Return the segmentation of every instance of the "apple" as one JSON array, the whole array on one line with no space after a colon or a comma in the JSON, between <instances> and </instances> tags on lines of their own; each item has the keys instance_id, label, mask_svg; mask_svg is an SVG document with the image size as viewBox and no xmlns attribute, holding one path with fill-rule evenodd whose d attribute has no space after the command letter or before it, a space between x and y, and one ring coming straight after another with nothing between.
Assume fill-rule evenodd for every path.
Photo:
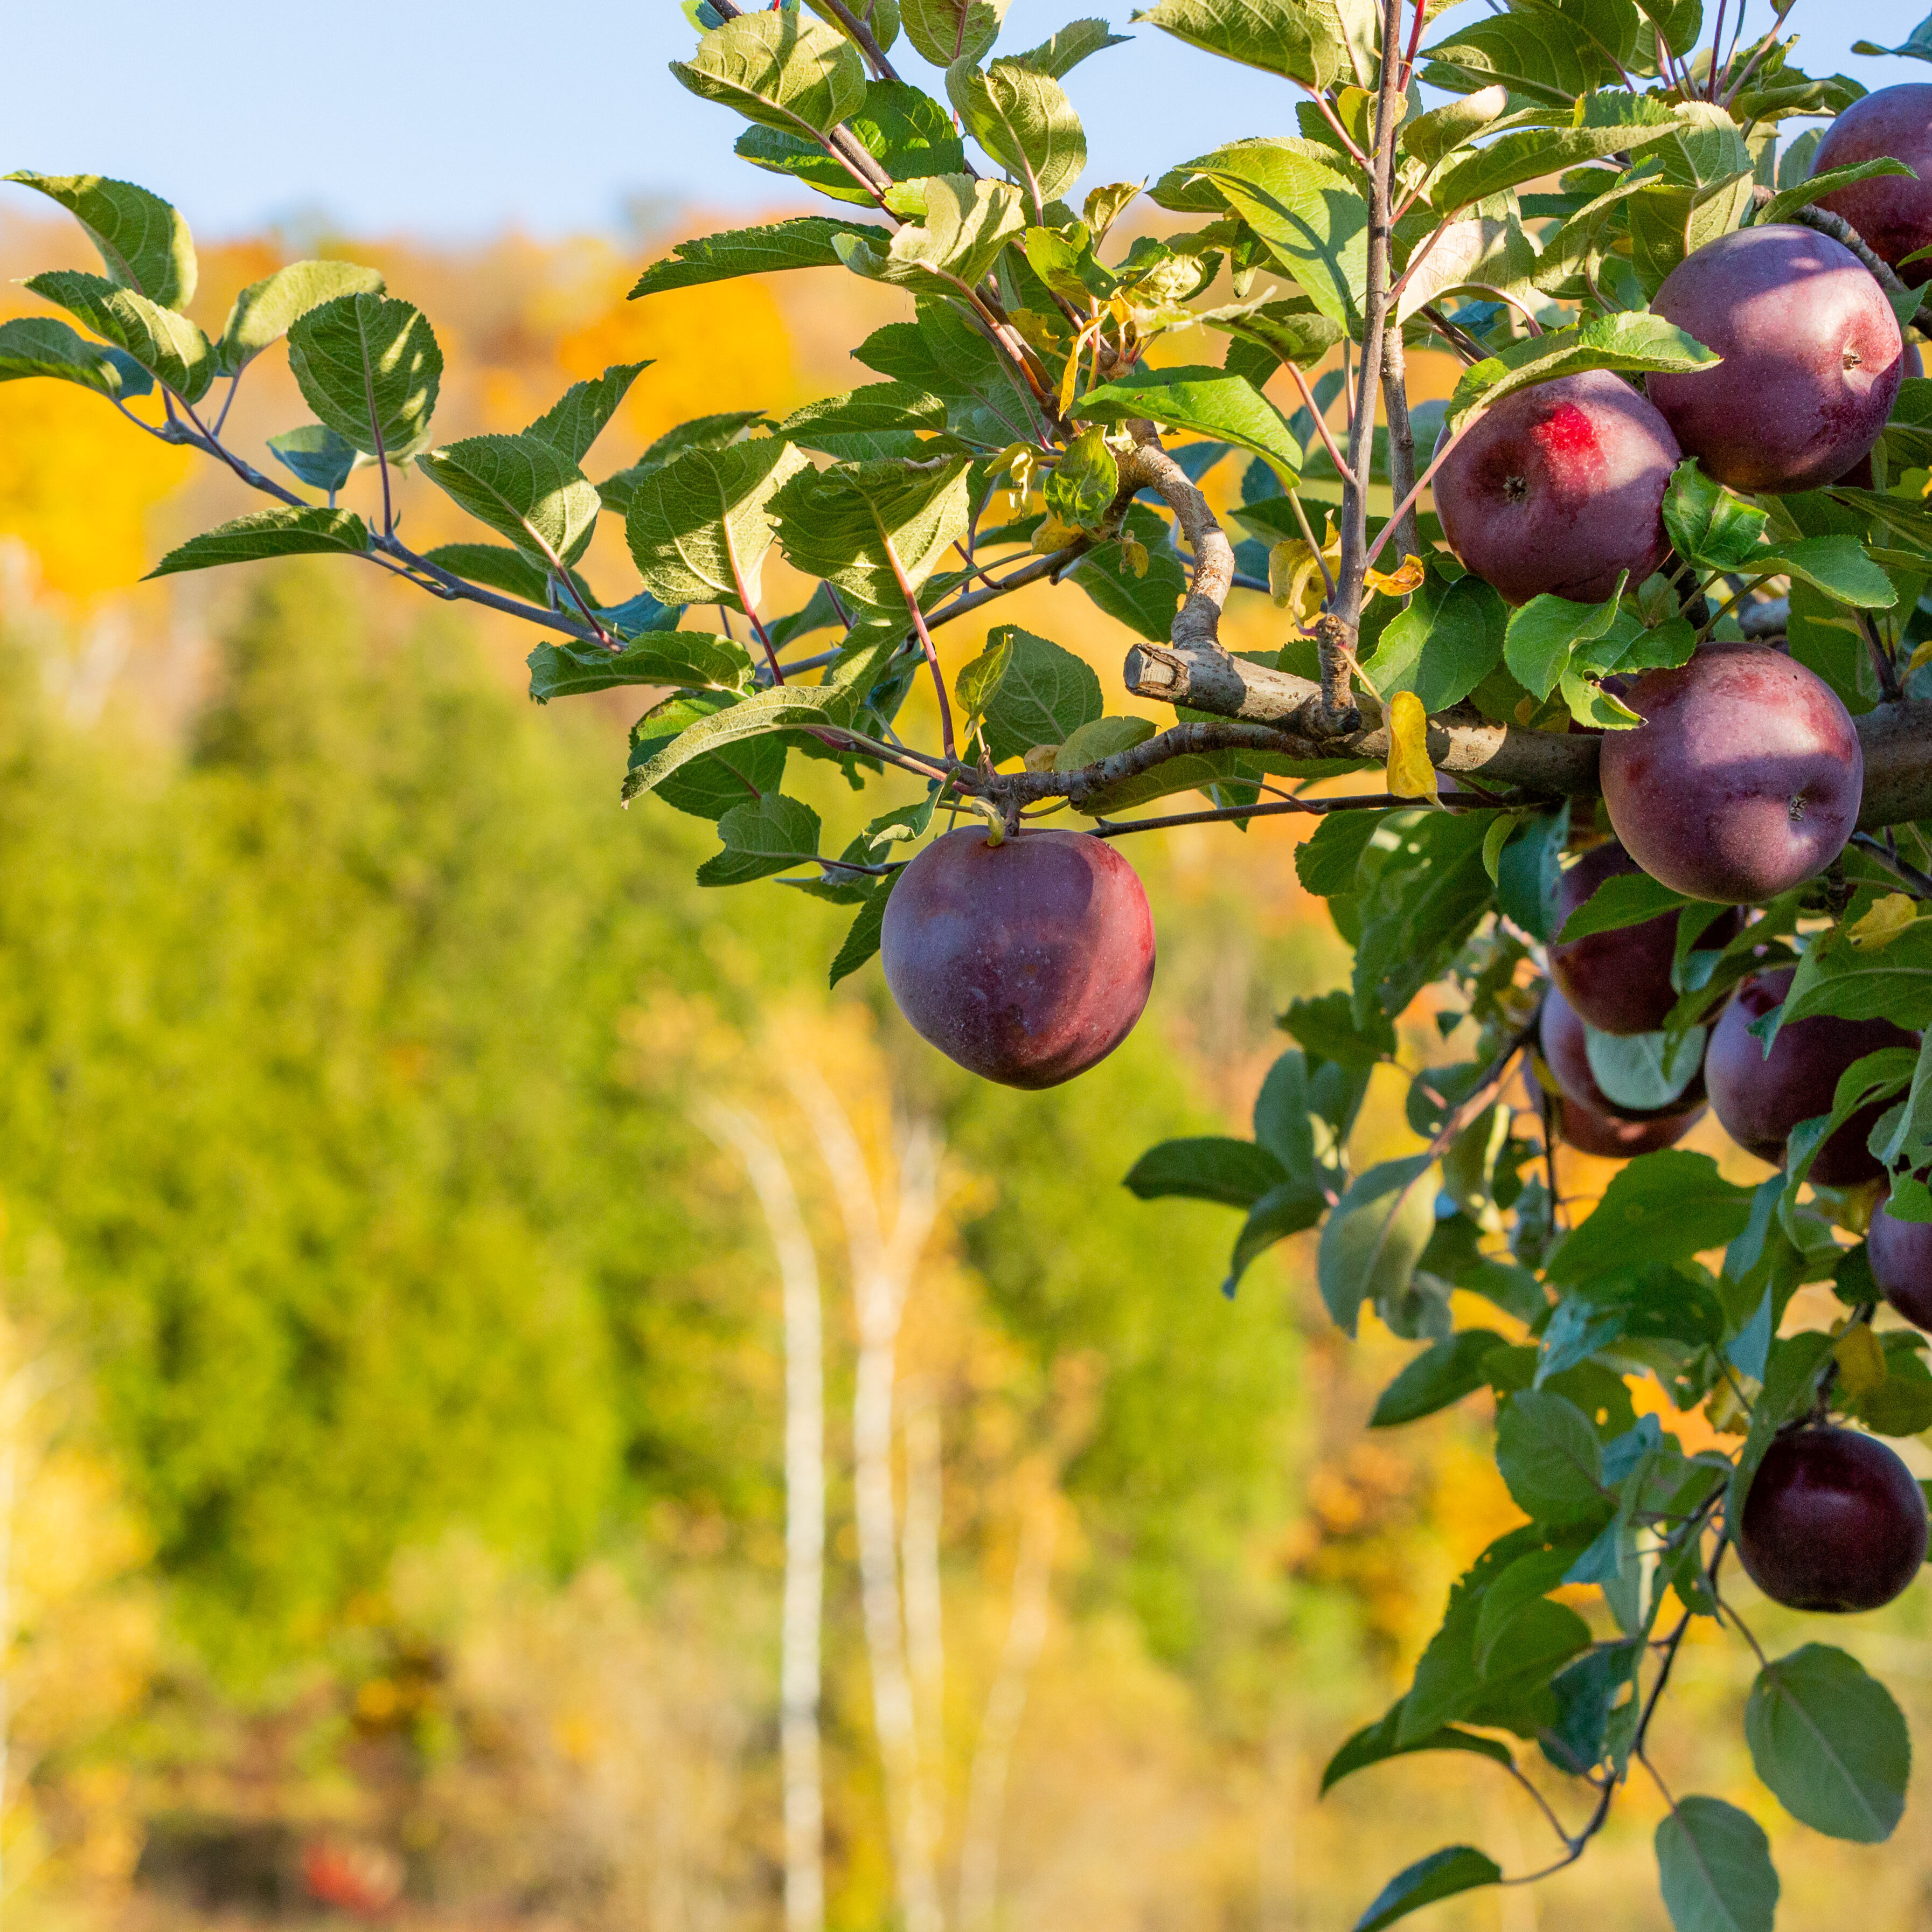
<instances>
[{"instance_id":1,"label":"apple","mask_svg":"<svg viewBox=\"0 0 1932 1932\"><path fill-rule=\"evenodd\" d=\"M1678 997L1670 979L1676 940L1677 915L1668 913L1640 923L1548 946L1550 976L1579 1016L1600 1031L1627 1036L1661 1029ZM1590 898L1607 878L1641 870L1619 844L1610 840L1590 850L1562 875L1557 896L1556 931ZM1724 946L1738 928L1738 916L1720 914L1698 941L1705 949Z\"/></svg>"},{"instance_id":2,"label":"apple","mask_svg":"<svg viewBox=\"0 0 1932 1932\"><path fill-rule=\"evenodd\" d=\"M1817 874L1838 856L1856 826L1862 796L1863 759L1851 717L1832 690L1806 667L1768 645L1707 645L1679 668L1646 672L1624 693L1624 701L1646 721L1642 726L1605 734L1600 775L1611 825L1627 852L1653 878L1688 896L1738 905L1768 900Z\"/></svg>"},{"instance_id":3,"label":"apple","mask_svg":"<svg viewBox=\"0 0 1932 1932\"><path fill-rule=\"evenodd\" d=\"M1733 1141L1763 1160L1781 1165L1789 1134L1802 1120L1830 1113L1840 1076L1858 1058L1890 1046L1917 1048L1918 1037L1882 1019L1855 1021L1820 1014L1780 1027L1768 1057L1748 1028L1783 1001L1794 971L1789 968L1753 976L1742 982L1712 1030L1703 1071L1714 1109ZM1854 1115L1820 1148L1810 1171L1811 1180L1822 1185L1847 1186L1876 1178L1883 1170L1865 1144L1886 1104L1879 1102Z\"/></svg>"},{"instance_id":4,"label":"apple","mask_svg":"<svg viewBox=\"0 0 1932 1932\"><path fill-rule=\"evenodd\" d=\"M1539 1024L1540 1049L1564 1100L1564 1138L1585 1151L1598 1151L1598 1146L1585 1144L1586 1138L1616 1146L1616 1158L1670 1144L1684 1133L1703 1109L1705 1090L1701 1070L1683 1094L1664 1107L1637 1110L1616 1103L1601 1090L1588 1063L1585 1022L1554 984L1546 990ZM1646 1130L1636 1134L1622 1131L1632 1127ZM1578 1117L1571 1131L1573 1112Z\"/></svg>"},{"instance_id":5,"label":"apple","mask_svg":"<svg viewBox=\"0 0 1932 1932\"><path fill-rule=\"evenodd\" d=\"M1736 1538L1745 1571L1768 1597L1791 1608L1843 1612L1875 1609L1896 1598L1913 1582L1926 1556L1928 1514L1923 1493L1901 1459L1883 1442L1848 1429L1830 1426L1804 1428L1776 1438L1765 1454L1747 1495Z\"/></svg>"},{"instance_id":6,"label":"apple","mask_svg":"<svg viewBox=\"0 0 1932 1932\"><path fill-rule=\"evenodd\" d=\"M1465 566L1517 605L1546 592L1584 604L1610 596L1622 572L1638 584L1654 571L1669 548L1660 512L1663 495L1682 452L1659 411L1617 375L1598 370L1546 383L1510 395L1480 418L1442 462L1433 482L1435 502L1448 542Z\"/></svg>"},{"instance_id":7,"label":"apple","mask_svg":"<svg viewBox=\"0 0 1932 1932\"><path fill-rule=\"evenodd\" d=\"M1718 367L1690 374L1651 374L1646 388L1686 453L1696 457L1708 474L1741 490L1778 492L1808 490L1841 476L1876 442L1894 402L1904 370L1902 334L1883 290L1855 255L1833 238L1798 225L1774 224L1731 232L1690 255L1664 279L1651 310L1724 358Z\"/></svg>"},{"instance_id":8,"label":"apple","mask_svg":"<svg viewBox=\"0 0 1932 1932\"><path fill-rule=\"evenodd\" d=\"M1590 1109L1565 1095L1552 1096L1552 1108L1558 1137L1575 1150L1597 1157L1622 1160L1672 1145L1685 1135L1707 1110L1700 1104L1684 1112L1634 1119L1616 1118Z\"/></svg>"},{"instance_id":9,"label":"apple","mask_svg":"<svg viewBox=\"0 0 1932 1932\"><path fill-rule=\"evenodd\" d=\"M1893 267L1909 286L1918 286L1932 278L1932 260L1900 268L1906 256L1932 245L1932 83L1898 84L1865 95L1844 111L1826 131L1812 159L1814 176L1874 159L1894 158L1914 169L1917 178L1881 176L1822 196L1818 206L1843 218L1877 255Z\"/></svg>"},{"instance_id":10,"label":"apple","mask_svg":"<svg viewBox=\"0 0 1932 1932\"><path fill-rule=\"evenodd\" d=\"M1932 1225L1894 1218L1885 1203L1874 1210L1868 1232L1867 1253L1874 1278L1889 1304L1908 1322L1922 1329L1932 1331Z\"/></svg>"},{"instance_id":11,"label":"apple","mask_svg":"<svg viewBox=\"0 0 1932 1932\"><path fill-rule=\"evenodd\" d=\"M994 1082L1029 1089L1057 1085L1089 1069L1118 1046L1138 1021L1150 991L1155 964L1155 932L1144 892L1132 867L1106 839L1064 830L1023 831L994 845L982 825L949 832L923 850L898 877L885 909L880 948L886 982L901 1012L924 1039L963 1066Z\"/></svg>"}]
</instances>

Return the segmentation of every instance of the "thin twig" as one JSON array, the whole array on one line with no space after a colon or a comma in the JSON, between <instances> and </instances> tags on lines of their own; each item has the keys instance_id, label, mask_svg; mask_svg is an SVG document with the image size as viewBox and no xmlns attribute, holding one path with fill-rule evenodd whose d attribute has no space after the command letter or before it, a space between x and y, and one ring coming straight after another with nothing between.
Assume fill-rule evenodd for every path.
<instances>
[{"instance_id":1,"label":"thin twig","mask_svg":"<svg viewBox=\"0 0 1932 1932\"><path fill-rule=\"evenodd\" d=\"M1862 832L1854 832L1850 842L1907 887L1915 897L1924 901L1932 901L1932 877L1905 861L1871 836Z\"/></svg>"}]
</instances>

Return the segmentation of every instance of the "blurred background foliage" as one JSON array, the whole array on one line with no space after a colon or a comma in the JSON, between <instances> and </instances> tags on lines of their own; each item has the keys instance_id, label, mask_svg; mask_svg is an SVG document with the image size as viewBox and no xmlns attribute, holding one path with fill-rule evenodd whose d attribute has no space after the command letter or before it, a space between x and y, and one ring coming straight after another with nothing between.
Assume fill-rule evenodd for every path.
<instances>
[{"instance_id":1,"label":"blurred background foliage","mask_svg":"<svg viewBox=\"0 0 1932 1932\"><path fill-rule=\"evenodd\" d=\"M1160 924L1161 971L1148 1020L1119 1054L1070 1088L1027 1096L968 1082L904 1032L871 968L828 996L824 976L846 914L780 886L708 895L692 882L709 832L661 808L616 808L632 699L527 704L520 634L319 567L129 586L166 544L242 504L77 389L0 385L0 1925L70 1929L309 1922L734 1932L778 1925L777 1635L783 1525L779 1292L770 1237L741 1168L694 1123L697 1096L723 1096L764 1124L790 1169L824 1271L830 1488L824 1713L830 1922L842 1932L890 1925L892 1894L851 1526L851 1282L826 1174L785 1076L812 1068L832 1084L884 1188L906 1124L926 1121L944 1143L940 1217L911 1285L898 1358L901 1413L938 1419L942 1666L922 1718L950 1912L972 1763L1009 1632L1026 1524L1054 1527L1044 1646L1028 1675L999 1834L999 1925L1303 1932L1352 1922L1370 1871L1462 1836L1520 1870L1541 1859L1531 1802L1503 1784L1397 1764L1316 1802L1321 1765L1400 1689L1454 1574L1514 1516L1468 1417L1366 1435L1373 1397L1408 1352L1384 1333L1346 1346L1322 1316L1298 1244L1218 1294L1232 1219L1211 1206L1136 1204L1119 1180L1151 1142L1240 1121L1277 1044L1274 1010L1342 978L1341 950L1296 884L1285 820L1136 841ZM829 274L623 300L638 249L503 241L457 254L304 234L203 248L202 310L297 253L352 253L429 312L448 357L442 432L513 427L609 362L653 359L606 442L609 468L691 415L796 402L850 385L846 346L898 310L891 292ZM1932 1918L1932 1840L1909 1828L1881 1855L1813 1838L1774 1810L1696 1714L1742 1695L1737 1659L1692 1647L1663 1760L1792 1839L1785 1924L1834 1924L1849 1883L1875 1932ZM1504 1891L1444 1909L1445 1927L1657 1924L1642 1793L1602 1852L1540 1898ZM1931 1715L1924 1616L1911 1598L1843 1636ZM1080 598L1041 592L1016 616L1090 656L1112 690L1124 636ZM277 358L237 405L244 442L302 414ZM64 227L0 226L8 277L80 258ZM418 544L456 534L417 482L402 497ZM1367 1130L1400 1151L1408 1130L1378 1093ZM794 775L837 832L837 779ZM617 579L613 530L586 566Z\"/></svg>"}]
</instances>

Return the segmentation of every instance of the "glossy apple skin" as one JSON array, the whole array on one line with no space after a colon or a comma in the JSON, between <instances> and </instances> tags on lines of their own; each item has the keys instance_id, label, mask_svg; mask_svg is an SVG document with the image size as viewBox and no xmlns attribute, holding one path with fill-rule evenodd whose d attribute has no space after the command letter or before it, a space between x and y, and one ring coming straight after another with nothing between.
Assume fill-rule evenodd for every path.
<instances>
[{"instance_id":1,"label":"glossy apple skin","mask_svg":"<svg viewBox=\"0 0 1932 1932\"><path fill-rule=\"evenodd\" d=\"M1660 1030L1678 998L1670 978L1675 953L1677 919L1672 913L1637 925L1616 929L1547 948L1550 975L1579 1016L1600 1031L1625 1036ZM1610 878L1642 870L1613 840L1594 848L1563 874L1557 896L1556 930ZM1704 948L1722 946L1738 928L1738 915L1719 915L1698 942Z\"/></svg>"},{"instance_id":2,"label":"glossy apple skin","mask_svg":"<svg viewBox=\"0 0 1932 1932\"><path fill-rule=\"evenodd\" d=\"M1570 1148L1596 1157L1622 1160L1670 1146L1683 1137L1707 1110L1701 1105L1683 1113L1637 1120L1620 1119L1600 1114L1559 1094L1552 1100L1558 1135Z\"/></svg>"},{"instance_id":3,"label":"glossy apple skin","mask_svg":"<svg viewBox=\"0 0 1932 1932\"><path fill-rule=\"evenodd\" d=\"M1905 256L1932 244L1932 83L1905 83L1875 91L1852 104L1827 130L1813 158L1814 176L1868 160L1890 157L1914 169L1918 179L1887 176L1855 184L1822 198L1818 206L1843 218L1876 254L1896 269ZM1908 286L1918 286L1932 278L1932 262L1919 262L1898 272Z\"/></svg>"},{"instance_id":4,"label":"glossy apple skin","mask_svg":"<svg viewBox=\"0 0 1932 1932\"><path fill-rule=\"evenodd\" d=\"M1904 370L1903 337L1882 289L1854 255L1832 238L1793 224L1735 230L1695 252L1670 273L1653 299L1651 310L1724 357L1722 364L1695 374L1651 374L1646 389L1687 454L1696 456L1707 473L1740 490L1779 493L1811 490L1840 476L1876 442L1893 406Z\"/></svg>"},{"instance_id":5,"label":"glossy apple skin","mask_svg":"<svg viewBox=\"0 0 1932 1932\"><path fill-rule=\"evenodd\" d=\"M1713 1106L1730 1138L1760 1158L1782 1165L1786 1138L1798 1122L1831 1112L1838 1078L1856 1060L1889 1047L1918 1048L1918 1036L1882 1019L1856 1021L1817 1015L1780 1028L1768 1058L1748 1028L1783 1000L1793 973L1787 968L1744 980L1712 1030L1703 1071ZM1877 1178L1883 1170L1865 1144L1887 1102L1874 1105L1853 1116L1819 1150L1809 1172L1813 1180L1825 1186L1852 1186Z\"/></svg>"},{"instance_id":6,"label":"glossy apple skin","mask_svg":"<svg viewBox=\"0 0 1932 1932\"><path fill-rule=\"evenodd\" d=\"M1851 717L1836 694L1809 669L1768 645L1707 645L1680 668L1645 673L1623 696L1646 723L1604 735L1600 776L1612 826L1625 850L1654 878L1691 897L1736 904L1762 902L1821 872L1841 851L1856 826L1863 793L1862 754Z\"/></svg>"},{"instance_id":7,"label":"glossy apple skin","mask_svg":"<svg viewBox=\"0 0 1932 1932\"><path fill-rule=\"evenodd\" d=\"M961 1065L989 1080L1030 1090L1058 1084L1088 1070L1118 1046L1138 1019L1150 991L1155 964L1155 932L1144 891L1132 867L1106 840L1066 831L1024 832L994 847L982 826L956 830L929 844L901 874L886 907L880 947L886 982L901 1012L925 1040Z\"/></svg>"},{"instance_id":8,"label":"glossy apple skin","mask_svg":"<svg viewBox=\"0 0 1932 1932\"><path fill-rule=\"evenodd\" d=\"M1607 598L1624 570L1635 586L1654 571L1669 547L1660 514L1663 494L1681 452L1662 415L1636 391L1610 372L1598 370L1550 382L1509 397L1478 423L1445 458L1434 480L1435 500L1449 543L1466 566L1516 605L1546 592L1586 604Z\"/></svg>"},{"instance_id":9,"label":"glossy apple skin","mask_svg":"<svg viewBox=\"0 0 1932 1932\"><path fill-rule=\"evenodd\" d=\"M1775 1438L1765 1455L1748 1493L1736 1539L1743 1567L1759 1588L1776 1602L1804 1610L1840 1612L1874 1610L1900 1595L1917 1577L1928 1547L1928 1514L1923 1494L1901 1459L1884 1443L1850 1429L1821 1426Z\"/></svg>"},{"instance_id":10,"label":"glossy apple skin","mask_svg":"<svg viewBox=\"0 0 1932 1932\"><path fill-rule=\"evenodd\" d=\"M1870 489L1876 487L1871 452L1868 452L1837 481L1846 487ZM1922 358L1916 344L1907 338L1904 343L1904 380L1922 380L1924 373Z\"/></svg>"},{"instance_id":11,"label":"glossy apple skin","mask_svg":"<svg viewBox=\"0 0 1932 1932\"><path fill-rule=\"evenodd\" d=\"M1891 1306L1915 1327L1932 1332L1932 1224L1905 1221L1891 1216L1888 1204L1881 1204L1874 1214L1868 1232L1868 1257L1874 1280Z\"/></svg>"},{"instance_id":12,"label":"glossy apple skin","mask_svg":"<svg viewBox=\"0 0 1932 1932\"><path fill-rule=\"evenodd\" d=\"M1586 1112L1613 1123L1652 1123L1665 1119L1687 1118L1701 1109L1706 1097L1702 1070L1683 1094L1663 1108L1636 1110L1614 1103L1599 1088L1588 1062L1584 1022L1561 992L1553 985L1546 991L1539 1028L1539 1043L1542 1054L1564 1096Z\"/></svg>"}]
</instances>

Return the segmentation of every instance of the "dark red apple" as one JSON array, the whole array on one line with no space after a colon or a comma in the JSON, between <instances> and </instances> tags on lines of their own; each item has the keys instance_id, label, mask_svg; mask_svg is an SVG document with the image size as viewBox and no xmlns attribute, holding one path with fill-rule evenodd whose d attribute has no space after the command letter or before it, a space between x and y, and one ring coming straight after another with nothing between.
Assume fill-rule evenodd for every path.
<instances>
[{"instance_id":1,"label":"dark red apple","mask_svg":"<svg viewBox=\"0 0 1932 1932\"><path fill-rule=\"evenodd\" d=\"M1869 489L1876 487L1871 452L1868 452L1837 481L1847 487ZM1904 340L1904 380L1918 380L1924 376L1924 362L1916 344L1908 338Z\"/></svg>"},{"instance_id":2,"label":"dark red apple","mask_svg":"<svg viewBox=\"0 0 1932 1932\"><path fill-rule=\"evenodd\" d=\"M1932 1332L1932 1224L1902 1220L1891 1215L1888 1204L1881 1204L1874 1213L1868 1232L1868 1258L1874 1280L1890 1305L1914 1326Z\"/></svg>"},{"instance_id":3,"label":"dark red apple","mask_svg":"<svg viewBox=\"0 0 1932 1932\"><path fill-rule=\"evenodd\" d=\"M1914 170L1918 178L1881 176L1821 197L1819 206L1842 217L1879 256L1897 269L1906 256L1932 244L1932 83L1904 83L1876 91L1854 103L1828 128L1812 159L1814 176L1874 159L1896 158ZM1932 260L1899 270L1902 280L1915 287L1932 278Z\"/></svg>"},{"instance_id":4,"label":"dark red apple","mask_svg":"<svg viewBox=\"0 0 1932 1932\"><path fill-rule=\"evenodd\" d=\"M1680 668L1645 673L1624 695L1624 701L1647 721L1640 727L1605 734L1600 772L1608 814L1618 839L1643 870L1689 897L1738 904L1766 901L1817 874L1840 854L1855 828L1862 797L1863 758L1852 719L1835 693L1809 669L1768 645L1708 645Z\"/></svg>"},{"instance_id":5,"label":"dark red apple","mask_svg":"<svg viewBox=\"0 0 1932 1932\"><path fill-rule=\"evenodd\" d=\"M1550 975L1579 1015L1600 1032L1634 1035L1660 1029L1678 998L1670 979L1675 954L1677 917L1671 912L1636 926L1617 928L1547 948ZM1641 868L1612 840L1594 848L1563 874L1558 890L1556 922L1558 932L1571 914L1589 901L1601 884L1612 877L1640 872ZM1724 946L1738 928L1738 914L1720 914L1698 942L1706 948Z\"/></svg>"},{"instance_id":6,"label":"dark red apple","mask_svg":"<svg viewBox=\"0 0 1932 1932\"><path fill-rule=\"evenodd\" d=\"M1900 328L1879 284L1850 251L1832 238L1798 225L1775 224L1730 232L1689 256L1664 279L1651 309L1725 358L1719 366L1692 374L1651 374L1646 388L1686 453L1696 457L1708 474L1742 490L1788 492L1811 489L1840 477L1876 442L1894 404L1904 369Z\"/></svg>"},{"instance_id":7,"label":"dark red apple","mask_svg":"<svg viewBox=\"0 0 1932 1932\"><path fill-rule=\"evenodd\" d=\"M1558 1137L1576 1150L1598 1157L1622 1160L1672 1145L1686 1134L1706 1111L1702 1104L1682 1113L1636 1120L1621 1119L1598 1113L1562 1095L1553 1096L1552 1106Z\"/></svg>"},{"instance_id":8,"label":"dark red apple","mask_svg":"<svg viewBox=\"0 0 1932 1932\"><path fill-rule=\"evenodd\" d=\"M1586 1112L1607 1121L1649 1123L1667 1118L1687 1118L1700 1110L1706 1097L1702 1070L1683 1094L1665 1106L1648 1109L1634 1108L1616 1103L1600 1090L1588 1061L1585 1023L1559 989L1553 985L1546 990L1539 1027L1539 1042L1543 1056L1564 1096Z\"/></svg>"},{"instance_id":9,"label":"dark red apple","mask_svg":"<svg viewBox=\"0 0 1932 1932\"><path fill-rule=\"evenodd\" d=\"M1156 960L1154 925L1141 883L1127 861L1104 838L1068 831L1022 832L995 847L979 826L956 830L932 843L899 875L884 911L880 950L886 980L902 1013L926 1040L968 1070L1001 1084L1032 1089L1055 1085L1084 1072L1118 1046L1137 1022L1150 992Z\"/></svg>"},{"instance_id":10,"label":"dark red apple","mask_svg":"<svg viewBox=\"0 0 1932 1932\"><path fill-rule=\"evenodd\" d=\"M1766 1453L1747 1496L1735 1540L1745 1570L1765 1594L1788 1606L1805 1610L1842 1612L1875 1609L1899 1596L1916 1578L1928 1547L1928 1511L1923 1493L1901 1460L1888 1446L1874 1438L1838 1426L1804 1428L1775 1438Z\"/></svg>"},{"instance_id":11,"label":"dark red apple","mask_svg":"<svg viewBox=\"0 0 1932 1932\"><path fill-rule=\"evenodd\" d=\"M1586 604L1607 598L1624 571L1634 586L1652 573L1669 548L1660 512L1664 493L1682 452L1663 417L1642 395L1615 374L1598 370L1549 382L1509 396L1478 422L1444 460L1434 479L1435 501L1448 542L1466 567L1518 605L1545 592Z\"/></svg>"},{"instance_id":12,"label":"dark red apple","mask_svg":"<svg viewBox=\"0 0 1932 1932\"><path fill-rule=\"evenodd\" d=\"M1748 1027L1783 1001L1792 977L1792 968L1753 976L1742 982L1713 1028L1703 1070L1713 1107L1731 1138L1761 1159L1782 1165L1788 1135L1801 1121L1831 1112L1838 1078L1856 1060L1888 1047L1918 1048L1918 1037L1882 1019L1853 1021L1830 1016L1811 1016L1780 1028L1768 1057ZM1852 1186L1876 1178L1883 1169L1867 1148L1867 1138L1887 1102L1880 1102L1856 1114L1819 1149L1809 1173L1822 1186Z\"/></svg>"}]
</instances>

